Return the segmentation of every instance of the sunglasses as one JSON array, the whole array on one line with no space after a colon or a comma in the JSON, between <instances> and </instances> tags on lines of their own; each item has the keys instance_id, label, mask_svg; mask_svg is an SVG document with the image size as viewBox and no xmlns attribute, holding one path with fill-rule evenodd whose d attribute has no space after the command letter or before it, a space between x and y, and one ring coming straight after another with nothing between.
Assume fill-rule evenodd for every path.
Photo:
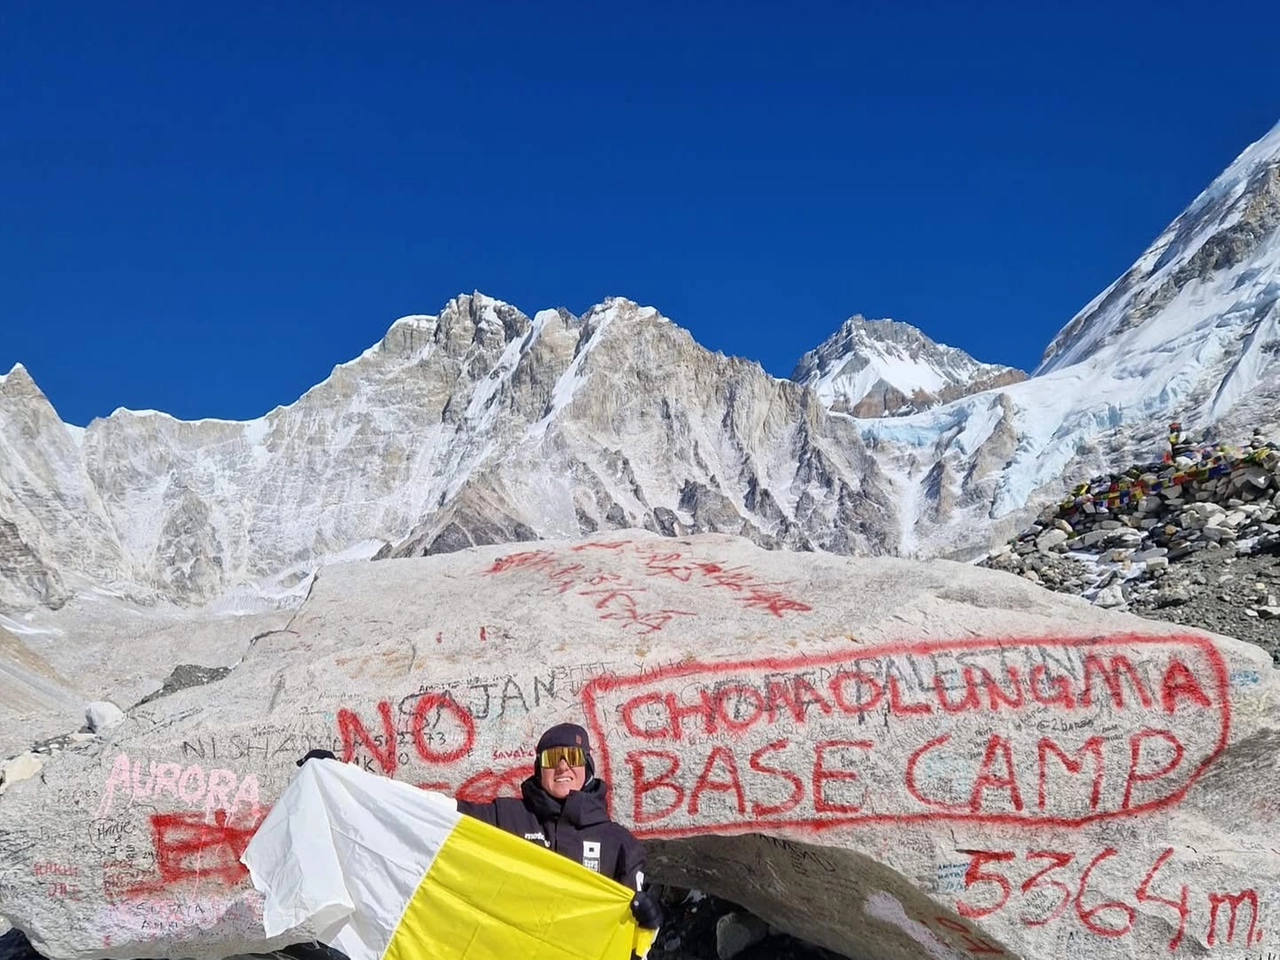
<instances>
[{"instance_id":1,"label":"sunglasses","mask_svg":"<svg viewBox=\"0 0 1280 960\"><path fill-rule=\"evenodd\" d=\"M566 761L570 767L584 767L586 757L583 748L575 746L562 746L545 749L539 753L540 766L545 769L554 769L562 759Z\"/></svg>"}]
</instances>

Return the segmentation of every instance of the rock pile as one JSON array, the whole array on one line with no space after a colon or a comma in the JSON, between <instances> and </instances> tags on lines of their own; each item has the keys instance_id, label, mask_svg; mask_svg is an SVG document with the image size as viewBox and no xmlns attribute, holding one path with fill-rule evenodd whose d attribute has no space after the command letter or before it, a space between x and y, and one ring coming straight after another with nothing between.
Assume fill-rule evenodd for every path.
<instances>
[{"instance_id":1,"label":"rock pile","mask_svg":"<svg viewBox=\"0 0 1280 960\"><path fill-rule=\"evenodd\" d=\"M1280 446L1255 433L1250 443L1240 449L1219 445L1197 449L1178 448L1180 455L1079 484L1063 502L1047 507L1027 530L989 554L981 565L1013 572L1051 589L1082 595L1098 606L1143 611L1180 605L1193 598L1196 577L1169 577L1171 563L1263 557L1280 553ZM1261 622L1280 619L1280 584L1270 585L1266 564L1259 566L1261 589L1223 600L1239 602L1248 618ZM1210 586L1217 578L1201 573L1202 586ZM1265 631L1280 634L1280 623Z\"/></svg>"}]
</instances>

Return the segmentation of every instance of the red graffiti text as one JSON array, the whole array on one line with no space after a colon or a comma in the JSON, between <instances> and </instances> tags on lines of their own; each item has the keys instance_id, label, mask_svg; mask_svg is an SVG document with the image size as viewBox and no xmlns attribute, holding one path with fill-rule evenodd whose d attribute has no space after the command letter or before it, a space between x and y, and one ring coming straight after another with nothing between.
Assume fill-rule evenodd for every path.
<instances>
[{"instance_id":1,"label":"red graffiti text","mask_svg":"<svg viewBox=\"0 0 1280 960\"><path fill-rule=\"evenodd\" d=\"M1127 636L1056 641L972 640L863 647L854 655L677 665L645 675L597 678L582 691L619 812L644 836L673 836L735 828L744 823L820 828L839 823L940 818L1067 826L1155 809L1176 803L1226 744L1229 719L1225 665L1210 641L1201 638Z\"/></svg>"}]
</instances>

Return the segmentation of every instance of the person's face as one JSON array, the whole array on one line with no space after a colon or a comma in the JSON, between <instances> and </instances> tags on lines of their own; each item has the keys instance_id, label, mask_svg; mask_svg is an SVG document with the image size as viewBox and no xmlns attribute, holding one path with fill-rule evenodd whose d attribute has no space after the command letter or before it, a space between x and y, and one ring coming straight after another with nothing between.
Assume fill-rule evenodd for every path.
<instances>
[{"instance_id":1,"label":"person's face","mask_svg":"<svg viewBox=\"0 0 1280 960\"><path fill-rule=\"evenodd\" d=\"M585 766L570 766L566 759L560 758L553 768L543 767L540 771L541 784L544 790L554 798L562 800L566 798L571 791L581 790L584 784L586 773Z\"/></svg>"}]
</instances>

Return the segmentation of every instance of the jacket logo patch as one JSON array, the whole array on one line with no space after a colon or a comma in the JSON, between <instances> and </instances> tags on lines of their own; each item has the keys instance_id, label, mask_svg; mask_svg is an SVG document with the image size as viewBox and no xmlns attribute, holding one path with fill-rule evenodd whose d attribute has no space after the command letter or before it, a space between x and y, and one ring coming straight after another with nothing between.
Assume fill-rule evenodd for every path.
<instances>
[{"instance_id":1,"label":"jacket logo patch","mask_svg":"<svg viewBox=\"0 0 1280 960\"><path fill-rule=\"evenodd\" d=\"M538 841L543 842L544 846L549 846L546 840L545 834L541 831L536 832L528 832L523 835L525 840Z\"/></svg>"},{"instance_id":2,"label":"jacket logo patch","mask_svg":"<svg viewBox=\"0 0 1280 960\"><path fill-rule=\"evenodd\" d=\"M583 853L582 864L589 869L599 872L600 868L600 852L601 844L597 841L583 841Z\"/></svg>"}]
</instances>

